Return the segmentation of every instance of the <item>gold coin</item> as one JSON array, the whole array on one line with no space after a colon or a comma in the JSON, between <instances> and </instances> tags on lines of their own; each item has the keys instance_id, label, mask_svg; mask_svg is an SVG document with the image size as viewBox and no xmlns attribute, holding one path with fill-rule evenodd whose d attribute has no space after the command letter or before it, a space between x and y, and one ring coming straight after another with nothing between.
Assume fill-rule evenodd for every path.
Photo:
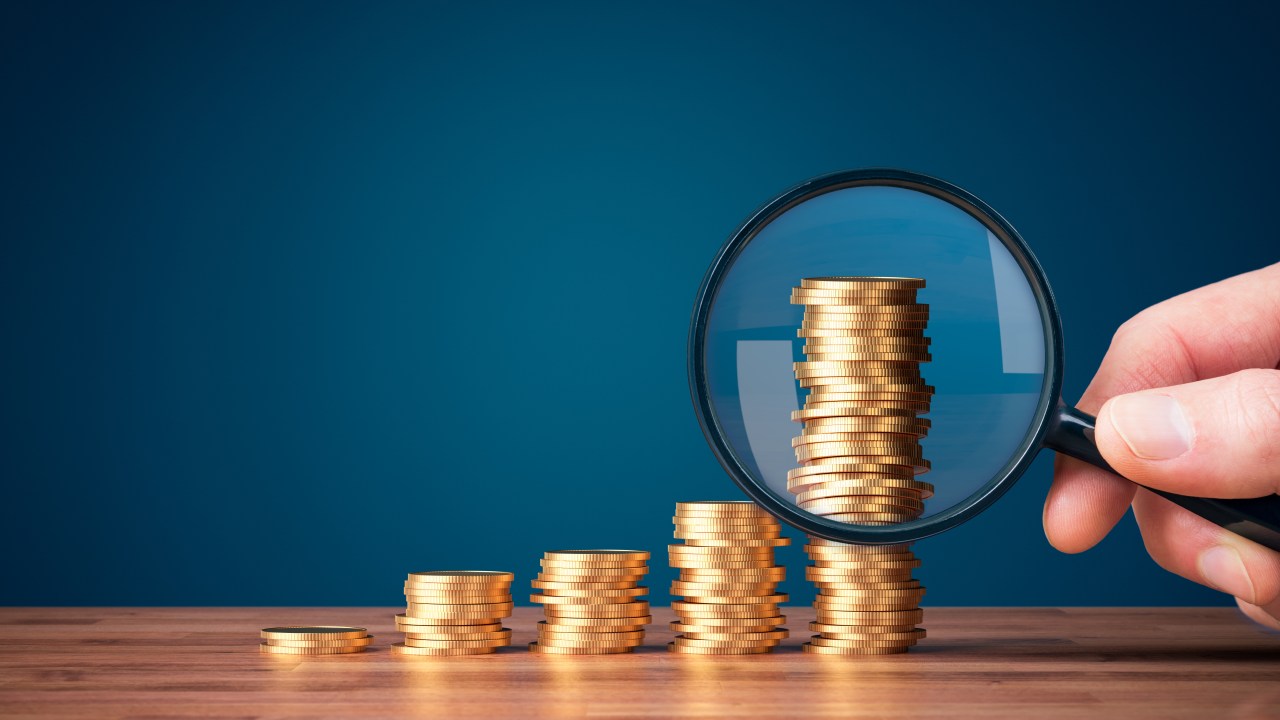
<instances>
[{"instance_id":1,"label":"gold coin","mask_svg":"<svg viewBox=\"0 0 1280 720\"><path fill-rule=\"evenodd\" d=\"M765 595L745 595L741 596L733 595L699 595L696 600L697 604L730 605L753 605L776 604L786 602L790 597L785 593L773 593Z\"/></svg>"},{"instance_id":2,"label":"gold coin","mask_svg":"<svg viewBox=\"0 0 1280 720\"><path fill-rule=\"evenodd\" d=\"M787 638L791 634L790 630L784 628L780 629L763 630L759 632L730 633L722 632L689 632L689 630L675 630L681 634L675 636L682 637L696 641L741 641L748 642L771 641L780 641ZM680 623L672 623L672 625L680 625ZM695 629L697 625L692 625Z\"/></svg>"},{"instance_id":3,"label":"gold coin","mask_svg":"<svg viewBox=\"0 0 1280 720\"><path fill-rule=\"evenodd\" d=\"M414 582L438 583L443 584L466 584L477 583L481 584L498 583L511 583L514 579L513 573L503 571L464 570L460 571L434 571L412 572L408 574L408 580Z\"/></svg>"},{"instance_id":4,"label":"gold coin","mask_svg":"<svg viewBox=\"0 0 1280 720\"><path fill-rule=\"evenodd\" d=\"M497 639L511 639L511 628L503 628L499 630L490 630L490 632L464 633L404 633L404 639L416 641L497 641Z\"/></svg>"},{"instance_id":5,"label":"gold coin","mask_svg":"<svg viewBox=\"0 0 1280 720\"><path fill-rule=\"evenodd\" d=\"M628 594L613 594L605 595L592 592L583 595L580 591L562 591L569 594L553 594L549 591L542 593L535 593L530 595L531 602L547 605L576 605L580 606L595 605L612 605L626 602L633 598L648 594L648 587L640 587L627 591L609 591L615 593L621 593L625 592Z\"/></svg>"},{"instance_id":6,"label":"gold coin","mask_svg":"<svg viewBox=\"0 0 1280 720\"><path fill-rule=\"evenodd\" d=\"M917 644L917 639L913 638L894 640L874 640L830 638L820 634L812 636L810 641L815 645L829 647L854 648L908 647Z\"/></svg>"},{"instance_id":7,"label":"gold coin","mask_svg":"<svg viewBox=\"0 0 1280 720\"><path fill-rule=\"evenodd\" d=\"M889 546L873 546L876 550L868 551L850 551L843 548L815 545L811 542L803 547L813 560L820 563L828 561L857 562L872 562L904 560L918 559L910 549L889 549Z\"/></svg>"},{"instance_id":8,"label":"gold coin","mask_svg":"<svg viewBox=\"0 0 1280 720\"><path fill-rule=\"evenodd\" d=\"M672 601L671 606L672 612L686 618L749 617L773 617L779 615L777 603L747 604L714 604L699 602Z\"/></svg>"},{"instance_id":9,"label":"gold coin","mask_svg":"<svg viewBox=\"0 0 1280 720\"><path fill-rule=\"evenodd\" d=\"M833 551L838 550L851 553L888 554L907 552L911 551L911 543L906 543L871 545L860 545L831 540L817 536L809 535L807 547L820 548Z\"/></svg>"},{"instance_id":10,"label":"gold coin","mask_svg":"<svg viewBox=\"0 0 1280 720\"><path fill-rule=\"evenodd\" d=\"M689 512L740 513L753 514L769 517L766 511L752 500L715 500L713 501L683 501L675 503L677 515Z\"/></svg>"},{"instance_id":11,"label":"gold coin","mask_svg":"<svg viewBox=\"0 0 1280 720\"><path fill-rule=\"evenodd\" d=\"M851 289L866 291L873 289L888 290L897 290L920 289L925 287L926 282L923 278L879 276L821 276L823 277L802 278L800 288L804 289L837 292L845 292Z\"/></svg>"},{"instance_id":12,"label":"gold coin","mask_svg":"<svg viewBox=\"0 0 1280 720\"><path fill-rule=\"evenodd\" d=\"M678 514L671 517L674 524L726 526L773 526L779 524L775 517L769 516L748 515L744 514L732 515L704 516L694 516Z\"/></svg>"},{"instance_id":13,"label":"gold coin","mask_svg":"<svg viewBox=\"0 0 1280 720\"><path fill-rule=\"evenodd\" d=\"M694 559L690 559L685 556L672 556L668 563L670 567L686 570L696 570L700 571L709 570L749 570L762 569L774 566L775 559L771 558L748 561L729 561Z\"/></svg>"},{"instance_id":14,"label":"gold coin","mask_svg":"<svg viewBox=\"0 0 1280 720\"><path fill-rule=\"evenodd\" d=\"M855 463L896 464L918 466L928 463L923 459L920 446L910 448L908 452L900 452L892 446L878 446L854 443L838 442L814 442L800 445L794 449L800 462L832 457L869 458Z\"/></svg>"},{"instance_id":15,"label":"gold coin","mask_svg":"<svg viewBox=\"0 0 1280 720\"><path fill-rule=\"evenodd\" d=\"M803 466L789 470L787 474L788 481L797 480L804 477L819 476L823 478L819 482L835 482L843 480L862 480L866 479L879 480L897 480L905 482L917 483L911 470L906 468L889 466L883 471L878 468L882 466L872 465L868 470L850 470L833 464L823 463Z\"/></svg>"},{"instance_id":16,"label":"gold coin","mask_svg":"<svg viewBox=\"0 0 1280 720\"><path fill-rule=\"evenodd\" d=\"M489 654L496 652L497 647L420 647L410 646L403 643L393 643L392 648L393 654L431 656L455 656Z\"/></svg>"},{"instance_id":17,"label":"gold coin","mask_svg":"<svg viewBox=\"0 0 1280 720\"><path fill-rule=\"evenodd\" d=\"M644 585L619 589L593 589L581 590L559 589L544 589L542 593L532 596L546 598L545 602L574 603L579 600L599 600L603 602L615 602L624 601L631 598L643 596L649 594L649 588Z\"/></svg>"},{"instance_id":18,"label":"gold coin","mask_svg":"<svg viewBox=\"0 0 1280 720\"><path fill-rule=\"evenodd\" d=\"M259 644L260 652L272 654L287 655L325 655L350 654L364 651L366 646L362 645L349 645L330 647L295 647L269 644L267 641Z\"/></svg>"},{"instance_id":19,"label":"gold coin","mask_svg":"<svg viewBox=\"0 0 1280 720\"><path fill-rule=\"evenodd\" d=\"M843 384L860 381L864 378L884 378L881 382L895 384L909 383L923 380L920 368L914 364L906 364L894 366L872 364L868 362L855 365L850 363L845 367L798 367L793 374L797 380L810 381L810 385L820 385ZM795 363L799 365L840 365L841 363L829 362L827 363Z\"/></svg>"},{"instance_id":20,"label":"gold coin","mask_svg":"<svg viewBox=\"0 0 1280 720\"><path fill-rule=\"evenodd\" d=\"M397 629L408 634L427 634L450 635L481 634L510 631L497 622L482 624L442 625L419 625L407 624L396 621Z\"/></svg>"},{"instance_id":21,"label":"gold coin","mask_svg":"<svg viewBox=\"0 0 1280 720\"><path fill-rule=\"evenodd\" d=\"M778 586L777 582L749 585L720 583L716 584L696 583L684 583L680 581L673 581L670 590L670 594L682 596L689 600L699 601L704 597L732 596L741 595L751 597L766 596L774 593Z\"/></svg>"},{"instance_id":22,"label":"gold coin","mask_svg":"<svg viewBox=\"0 0 1280 720\"><path fill-rule=\"evenodd\" d=\"M790 539L783 537L777 538L753 539L727 539L723 540L709 539L699 539L685 538L687 546L708 547L731 547L735 546L766 547L778 547L790 545Z\"/></svg>"},{"instance_id":23,"label":"gold coin","mask_svg":"<svg viewBox=\"0 0 1280 720\"><path fill-rule=\"evenodd\" d=\"M492 604L512 601L512 593L505 593L500 595L484 596L449 596L416 594L412 592L406 592L405 596L408 603L421 604L430 604L448 606L463 606L478 604Z\"/></svg>"},{"instance_id":24,"label":"gold coin","mask_svg":"<svg viewBox=\"0 0 1280 720\"><path fill-rule=\"evenodd\" d=\"M760 626L768 626L764 629L771 630L786 623L786 616L778 614L767 616L731 616L690 618L676 621L686 627L699 628L704 631L725 632L732 632L738 629L748 630Z\"/></svg>"},{"instance_id":25,"label":"gold coin","mask_svg":"<svg viewBox=\"0 0 1280 720\"><path fill-rule=\"evenodd\" d=\"M543 559L547 560L579 562L579 561L592 562L603 560L614 561L647 561L651 554L647 551L624 549L587 549L585 550L554 550L544 552Z\"/></svg>"},{"instance_id":26,"label":"gold coin","mask_svg":"<svg viewBox=\"0 0 1280 720\"><path fill-rule=\"evenodd\" d=\"M809 624L810 629L821 632L823 636L830 639L875 641L888 642L906 640L917 640L924 639L927 635L924 628L916 628L892 632L865 632L844 626L834 626L822 625L816 622Z\"/></svg>"},{"instance_id":27,"label":"gold coin","mask_svg":"<svg viewBox=\"0 0 1280 720\"><path fill-rule=\"evenodd\" d=\"M543 559L539 561L541 567L545 570L590 570L594 569L607 570L628 570L639 567L645 567L648 561L633 561L629 560L615 561L564 561Z\"/></svg>"},{"instance_id":28,"label":"gold coin","mask_svg":"<svg viewBox=\"0 0 1280 720\"><path fill-rule=\"evenodd\" d=\"M505 638L482 640L434 640L405 638L403 645L407 647L418 648L461 648L476 649L504 647L510 645L510 638Z\"/></svg>"},{"instance_id":29,"label":"gold coin","mask_svg":"<svg viewBox=\"0 0 1280 720\"><path fill-rule=\"evenodd\" d=\"M271 640L339 640L364 638L369 636L366 628L351 626L279 626L265 628L260 631L260 638Z\"/></svg>"},{"instance_id":30,"label":"gold coin","mask_svg":"<svg viewBox=\"0 0 1280 720\"><path fill-rule=\"evenodd\" d=\"M709 640L689 638L677 635L674 640L675 646L683 648L748 648L776 646L781 641L776 639L770 640Z\"/></svg>"},{"instance_id":31,"label":"gold coin","mask_svg":"<svg viewBox=\"0 0 1280 720\"><path fill-rule=\"evenodd\" d=\"M932 496L932 487L920 489L908 484L918 482L909 478L913 473L912 468L900 467L898 473L885 477L878 473L849 473L817 474L797 477L788 481L788 487L794 493L798 493L830 489L835 491L848 490L890 491L895 490L917 493L922 500ZM929 483L919 483L924 486Z\"/></svg>"},{"instance_id":32,"label":"gold coin","mask_svg":"<svg viewBox=\"0 0 1280 720\"><path fill-rule=\"evenodd\" d=\"M772 651L773 646L769 645L750 647L724 648L714 648L678 645L670 641L667 645L668 651L685 654L724 655L764 654Z\"/></svg>"},{"instance_id":33,"label":"gold coin","mask_svg":"<svg viewBox=\"0 0 1280 720\"><path fill-rule=\"evenodd\" d=\"M649 615L649 604L644 601L633 601L623 603L601 604L545 604L543 610L546 617L569 617L592 618L633 617Z\"/></svg>"},{"instance_id":34,"label":"gold coin","mask_svg":"<svg viewBox=\"0 0 1280 720\"><path fill-rule=\"evenodd\" d=\"M846 560L831 560L823 557L824 568L811 566L806 570L811 570L815 575L822 574L836 575L845 574L851 574L853 570L868 569L911 569L920 567L921 563L919 559L909 555L905 558L894 559L874 557L863 560L850 559ZM840 562L841 566L830 566L825 563Z\"/></svg>"},{"instance_id":35,"label":"gold coin","mask_svg":"<svg viewBox=\"0 0 1280 720\"><path fill-rule=\"evenodd\" d=\"M562 591L567 590L614 590L634 588L635 584L633 580L593 582L569 582L533 580L531 586L537 589Z\"/></svg>"},{"instance_id":36,"label":"gold coin","mask_svg":"<svg viewBox=\"0 0 1280 720\"><path fill-rule=\"evenodd\" d=\"M779 537L782 530L758 530L758 532L744 533L697 533L677 528L671 535L679 539L686 539L686 541L699 541L699 539L771 539Z\"/></svg>"},{"instance_id":37,"label":"gold coin","mask_svg":"<svg viewBox=\"0 0 1280 720\"><path fill-rule=\"evenodd\" d=\"M643 629L646 625L652 622L652 615L605 618L582 618L559 616L549 616L547 620L543 621L549 625L562 628L578 628L603 632L626 631Z\"/></svg>"},{"instance_id":38,"label":"gold coin","mask_svg":"<svg viewBox=\"0 0 1280 720\"><path fill-rule=\"evenodd\" d=\"M847 379L843 381L828 379L801 380L800 384L809 389L809 394L884 394L907 395L923 395L931 398L935 394L934 387L927 384L922 379L912 382L900 382L891 377L879 378L883 383L874 378Z\"/></svg>"},{"instance_id":39,"label":"gold coin","mask_svg":"<svg viewBox=\"0 0 1280 720\"><path fill-rule=\"evenodd\" d=\"M811 643L804 643L802 647L803 652L814 654L845 655L872 655L895 654L903 653L907 652L907 647L893 648L846 648L823 646L815 645Z\"/></svg>"},{"instance_id":40,"label":"gold coin","mask_svg":"<svg viewBox=\"0 0 1280 720\"><path fill-rule=\"evenodd\" d=\"M805 398L806 402L855 402L870 403L881 402L900 403L905 402L918 403L930 408L933 394L920 391L902 391L892 392L868 390L849 392L839 392L831 391L827 385L811 390Z\"/></svg>"},{"instance_id":41,"label":"gold coin","mask_svg":"<svg viewBox=\"0 0 1280 720\"><path fill-rule=\"evenodd\" d=\"M773 558L773 552L772 548L728 546L724 547L704 547L679 544L668 544L668 552L673 555L678 554L690 556L704 557L719 559L727 559L739 556L746 558Z\"/></svg>"},{"instance_id":42,"label":"gold coin","mask_svg":"<svg viewBox=\"0 0 1280 720\"><path fill-rule=\"evenodd\" d=\"M412 603L407 603L407 615L420 618L439 617L467 617L490 618L495 617L494 613L504 616L510 613L513 608L513 602L496 602L490 603L459 605L443 605Z\"/></svg>"},{"instance_id":43,"label":"gold coin","mask_svg":"<svg viewBox=\"0 0 1280 720\"><path fill-rule=\"evenodd\" d=\"M295 640L273 639L265 641L268 645L280 647L343 647L366 646L371 645L374 637L370 635L363 638L359 638L332 640Z\"/></svg>"},{"instance_id":44,"label":"gold coin","mask_svg":"<svg viewBox=\"0 0 1280 720\"><path fill-rule=\"evenodd\" d=\"M559 647L546 646L536 642L531 642L528 647L531 652L543 654L582 655L605 654L619 654L633 652L633 646L589 648Z\"/></svg>"},{"instance_id":45,"label":"gold coin","mask_svg":"<svg viewBox=\"0 0 1280 720\"><path fill-rule=\"evenodd\" d=\"M601 648L636 647L643 644L643 638L609 640L603 641L570 639L545 635L540 635L537 641L542 647L573 648Z\"/></svg>"},{"instance_id":46,"label":"gold coin","mask_svg":"<svg viewBox=\"0 0 1280 720\"><path fill-rule=\"evenodd\" d=\"M881 502L889 500L905 501L916 508L922 505L923 497L920 491L912 489L869 485L859 486L839 486L817 488L809 487L795 494L796 503L801 503L811 500L840 497L859 498L875 498Z\"/></svg>"},{"instance_id":47,"label":"gold coin","mask_svg":"<svg viewBox=\"0 0 1280 720\"><path fill-rule=\"evenodd\" d=\"M557 629L553 626L545 626L540 622L539 627L539 638L602 642L608 644L617 644L623 641L636 640L642 640L646 634L643 630L638 630L622 632L579 632L572 629Z\"/></svg>"},{"instance_id":48,"label":"gold coin","mask_svg":"<svg viewBox=\"0 0 1280 720\"><path fill-rule=\"evenodd\" d=\"M914 420L918 413L914 410L910 410L879 406L856 406L846 403L834 403L832 404L808 406L791 412L791 420L797 422L804 422L821 418L850 418L860 420L870 420L906 418Z\"/></svg>"},{"instance_id":49,"label":"gold coin","mask_svg":"<svg viewBox=\"0 0 1280 720\"><path fill-rule=\"evenodd\" d=\"M412 616L406 613L395 614L395 621L397 625L426 626L445 626L449 625L470 626L497 624L504 616L485 619L481 618L457 617L420 617Z\"/></svg>"},{"instance_id":50,"label":"gold coin","mask_svg":"<svg viewBox=\"0 0 1280 720\"><path fill-rule=\"evenodd\" d=\"M914 350L931 346L932 339L921 332L883 336L875 334L867 335L860 333L843 335L835 337L814 338L807 340L801 351L806 354L814 352L833 352L829 348L848 350L892 348L908 348ZM832 306L835 310L839 311L840 306Z\"/></svg>"},{"instance_id":51,"label":"gold coin","mask_svg":"<svg viewBox=\"0 0 1280 720\"><path fill-rule=\"evenodd\" d=\"M811 509L806 511L834 522L847 524L877 526L887 524L891 525L906 523L919 517L920 513L916 511L892 512L839 512Z\"/></svg>"},{"instance_id":52,"label":"gold coin","mask_svg":"<svg viewBox=\"0 0 1280 720\"><path fill-rule=\"evenodd\" d=\"M833 322L813 321L802 321L801 328L797 331L804 334L799 337L814 337L814 333L834 333L845 334L850 331L863 330L914 330L922 333L928 326L928 316L903 316L899 319Z\"/></svg>"},{"instance_id":53,"label":"gold coin","mask_svg":"<svg viewBox=\"0 0 1280 720\"><path fill-rule=\"evenodd\" d=\"M814 607L817 612L840 611L892 611L918 609L920 600L914 599L888 599L881 601L876 601L868 599L860 599L843 602L832 601L828 602L815 602Z\"/></svg>"},{"instance_id":54,"label":"gold coin","mask_svg":"<svg viewBox=\"0 0 1280 720\"><path fill-rule=\"evenodd\" d=\"M931 426L931 421L926 418L891 416L883 417L835 416L806 418L804 429L806 434L845 432L889 431L904 434L924 435Z\"/></svg>"},{"instance_id":55,"label":"gold coin","mask_svg":"<svg viewBox=\"0 0 1280 720\"><path fill-rule=\"evenodd\" d=\"M927 353L894 353L890 352L870 353L848 352L814 352L806 354L806 360L813 362L850 362L868 360L873 356L885 360L908 361L922 363L932 362L932 356Z\"/></svg>"},{"instance_id":56,"label":"gold coin","mask_svg":"<svg viewBox=\"0 0 1280 720\"><path fill-rule=\"evenodd\" d=\"M536 579L543 580L548 580L553 577L560 578L589 577L601 578L601 582L615 579L620 580L632 580L641 578L650 571L647 565L620 568L574 567L544 567Z\"/></svg>"},{"instance_id":57,"label":"gold coin","mask_svg":"<svg viewBox=\"0 0 1280 720\"><path fill-rule=\"evenodd\" d=\"M738 582L778 582L785 579L786 568L782 566L772 566L768 567L735 569L705 568L683 568L679 580L693 582L713 582L727 580Z\"/></svg>"},{"instance_id":58,"label":"gold coin","mask_svg":"<svg viewBox=\"0 0 1280 720\"><path fill-rule=\"evenodd\" d=\"M805 501L797 503L800 507L814 514L834 513L849 514L882 514L907 517L913 517L919 514L921 506L911 507L900 503L877 501L858 501L853 498L845 497L837 498L823 498ZM865 518L868 519L897 519L897 517L887 518Z\"/></svg>"},{"instance_id":59,"label":"gold coin","mask_svg":"<svg viewBox=\"0 0 1280 720\"><path fill-rule=\"evenodd\" d=\"M705 634L728 634L762 632L786 631L788 629L778 627L783 623L773 622L767 622L762 619L746 618L733 618L749 624L727 625L713 625L700 621L693 623L688 623L681 620L671 621L669 625L670 629L676 633L696 635Z\"/></svg>"}]
</instances>

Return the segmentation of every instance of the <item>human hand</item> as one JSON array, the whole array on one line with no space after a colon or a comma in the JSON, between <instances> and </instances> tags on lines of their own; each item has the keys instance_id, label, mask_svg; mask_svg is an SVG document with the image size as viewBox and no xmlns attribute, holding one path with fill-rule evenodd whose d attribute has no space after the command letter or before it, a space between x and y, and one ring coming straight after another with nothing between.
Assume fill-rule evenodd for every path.
<instances>
[{"instance_id":1,"label":"human hand","mask_svg":"<svg viewBox=\"0 0 1280 720\"><path fill-rule=\"evenodd\" d=\"M1141 312L1118 329L1100 367L1077 407L1097 416L1095 439L1102 455L1118 473L1140 484L1184 495L1217 498L1252 498L1280 492L1280 297L1280 263L1177 296ZM1280 630L1280 554L1221 528L1122 478L1060 454L1056 461L1054 482L1046 500L1043 521L1048 541L1062 552L1079 553L1100 542L1131 504L1149 554L1164 569L1235 596L1242 611L1257 622Z\"/></svg>"}]
</instances>

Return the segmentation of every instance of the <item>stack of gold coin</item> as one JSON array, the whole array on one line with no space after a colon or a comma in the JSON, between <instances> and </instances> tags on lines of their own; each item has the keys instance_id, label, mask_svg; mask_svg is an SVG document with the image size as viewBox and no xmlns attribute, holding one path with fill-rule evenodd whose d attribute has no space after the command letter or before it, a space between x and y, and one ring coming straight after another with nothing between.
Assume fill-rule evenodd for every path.
<instances>
[{"instance_id":1,"label":"stack of gold coin","mask_svg":"<svg viewBox=\"0 0 1280 720\"><path fill-rule=\"evenodd\" d=\"M604 549L600 550L562 550L545 552L541 561L542 571L531 584L535 591L529 599L544 606L545 620L538 623L538 640L528 645L532 653L578 655L627 653L643 643L645 626L652 620L648 602L640 598L648 593L648 588L638 585L648 571L647 562L650 556L647 551Z\"/></svg>"},{"instance_id":2,"label":"stack of gold coin","mask_svg":"<svg viewBox=\"0 0 1280 720\"><path fill-rule=\"evenodd\" d=\"M922 278L826 277L804 279L792 292L791 303L806 306L799 336L804 339L805 361L795 363L796 378L809 392L802 410L793 412L793 420L803 423L802 434L792 442L800 466L788 473L788 486L802 509L840 522L881 525L903 522L919 517L933 486L915 478L930 469L919 444L930 428L929 420L919 417L929 411L933 390L922 378L920 364L932 360L926 335L929 306L917 303L916 292L926 285ZM818 585L816 634L804 648L806 652L833 654L884 654L902 652L922 638L920 601L925 589L910 576L919 563L908 546L853 546L812 537L806 549L814 563L805 574Z\"/></svg>"},{"instance_id":3,"label":"stack of gold coin","mask_svg":"<svg viewBox=\"0 0 1280 720\"><path fill-rule=\"evenodd\" d=\"M372 642L373 638L364 627L334 626L281 626L261 629L260 635L265 641L260 644L260 652L284 655L321 655L350 654L364 651Z\"/></svg>"},{"instance_id":4,"label":"stack of gold coin","mask_svg":"<svg viewBox=\"0 0 1280 720\"><path fill-rule=\"evenodd\" d=\"M514 607L510 590L514 577L511 572L470 570L466 571L434 571L409 573L404 587L407 603L406 613L396 616L397 629L405 634L405 642L393 644L393 652L404 655L445 656L487 654L510 644L511 630L502 626L502 620L510 616Z\"/></svg>"},{"instance_id":5,"label":"stack of gold coin","mask_svg":"<svg viewBox=\"0 0 1280 720\"><path fill-rule=\"evenodd\" d=\"M754 654L770 652L788 633L778 604L787 600L787 595L775 592L778 584L785 578L785 568L776 564L773 548L790 544L788 539L782 537L779 522L751 501L678 502L676 508L674 536L685 543L669 545L670 566L680 569L680 578L672 583L671 594L685 599L671 604L679 619L670 625L678 634L668 649L674 652L693 654Z\"/></svg>"}]
</instances>

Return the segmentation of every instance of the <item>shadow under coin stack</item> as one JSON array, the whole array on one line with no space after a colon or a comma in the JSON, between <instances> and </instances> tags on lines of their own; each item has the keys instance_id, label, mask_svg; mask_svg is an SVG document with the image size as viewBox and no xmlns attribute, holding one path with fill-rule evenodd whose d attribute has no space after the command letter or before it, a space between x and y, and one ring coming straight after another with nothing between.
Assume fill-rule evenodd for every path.
<instances>
[{"instance_id":1,"label":"shadow under coin stack","mask_svg":"<svg viewBox=\"0 0 1280 720\"><path fill-rule=\"evenodd\" d=\"M510 644L511 630L502 627L502 619L509 617L513 610L511 587L514 577L513 573L497 571L432 571L410 573L404 587L407 603L407 613L396 616L397 629L405 634L405 640L392 646L393 652L404 655L446 656L487 654Z\"/></svg>"},{"instance_id":2,"label":"shadow under coin stack","mask_svg":"<svg viewBox=\"0 0 1280 720\"><path fill-rule=\"evenodd\" d=\"M600 550L563 550L546 552L541 562L542 570L532 584L535 591L530 600L543 605L546 619L538 623L538 641L529 644L530 651L545 654L580 655L628 653L643 643L646 625L652 620L649 603L638 598L648 593L648 588L638 585L648 571L647 561L651 555L646 551L604 549Z\"/></svg>"},{"instance_id":3,"label":"shadow under coin stack","mask_svg":"<svg viewBox=\"0 0 1280 720\"><path fill-rule=\"evenodd\" d=\"M928 306L916 303L916 291L926 284L918 278L830 277L805 279L792 291L791 303L806 306L799 337L803 338L806 360L795 364L796 379L809 391L803 409L793 413L793 419L803 423L803 433L792 441L800 467L788 473L788 486L803 510L841 522L885 526L918 518L933 487L914 478L930 468L922 456L920 438L926 435L931 423L918 416L929 411L933 388L925 384L918 365L931 360L927 337ZM818 632L804 647L805 652L850 655L903 653L925 635L919 602L926 591L911 573L920 564L908 545L858 546L811 537L806 549L813 563L805 575L818 586L817 621L809 627Z\"/></svg>"},{"instance_id":4,"label":"shadow under coin stack","mask_svg":"<svg viewBox=\"0 0 1280 720\"><path fill-rule=\"evenodd\" d=\"M781 528L776 519L750 500L677 503L674 536L686 543L669 545L669 564L680 569L680 578L672 583L671 595L684 597L684 602L672 602L672 610L681 618L670 625L678 634L668 650L690 654L765 654L789 635L777 603L787 601L787 595L776 593L777 584L785 578L785 568L776 564L773 548L789 544L789 539L780 537Z\"/></svg>"},{"instance_id":5,"label":"shadow under coin stack","mask_svg":"<svg viewBox=\"0 0 1280 720\"><path fill-rule=\"evenodd\" d=\"M264 628L259 634L264 640L260 645L260 652L281 655L325 655L348 654L363 652L372 642L373 638L365 628L341 626L287 626Z\"/></svg>"}]
</instances>

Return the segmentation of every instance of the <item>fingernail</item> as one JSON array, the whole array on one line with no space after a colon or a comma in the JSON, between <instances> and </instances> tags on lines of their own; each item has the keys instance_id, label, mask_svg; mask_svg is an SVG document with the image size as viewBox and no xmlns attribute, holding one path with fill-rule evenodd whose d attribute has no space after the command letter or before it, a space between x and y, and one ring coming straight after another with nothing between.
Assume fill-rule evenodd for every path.
<instances>
[{"instance_id":1,"label":"fingernail","mask_svg":"<svg viewBox=\"0 0 1280 720\"><path fill-rule=\"evenodd\" d=\"M1222 591L1249 602L1254 599L1254 588L1239 552L1228 545L1218 545L1205 550L1199 557L1198 564L1202 575L1209 584Z\"/></svg>"},{"instance_id":2,"label":"fingernail","mask_svg":"<svg viewBox=\"0 0 1280 720\"><path fill-rule=\"evenodd\" d=\"M1152 460L1164 460L1178 457L1190 449L1193 441L1193 430L1177 400L1167 395L1140 394L1120 396L1110 402L1110 422L1136 457Z\"/></svg>"}]
</instances>

